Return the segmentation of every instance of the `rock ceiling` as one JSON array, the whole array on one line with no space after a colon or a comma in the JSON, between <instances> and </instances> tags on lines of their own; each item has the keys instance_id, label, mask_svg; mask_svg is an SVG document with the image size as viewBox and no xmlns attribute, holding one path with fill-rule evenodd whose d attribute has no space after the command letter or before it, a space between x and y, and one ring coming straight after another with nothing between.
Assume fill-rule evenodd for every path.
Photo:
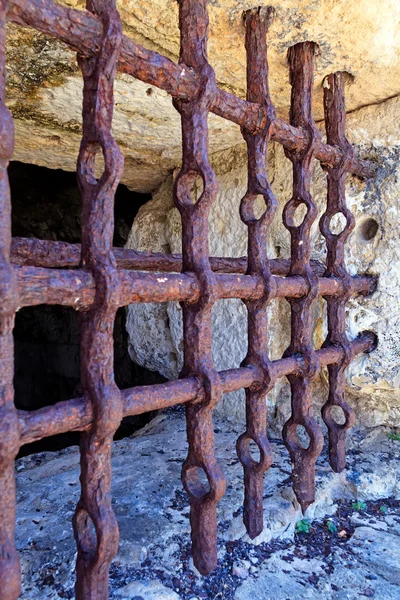
<instances>
[{"instance_id":1,"label":"rock ceiling","mask_svg":"<svg viewBox=\"0 0 400 600\"><path fill-rule=\"evenodd\" d=\"M319 44L320 52L316 62L314 104L315 120L322 119L322 81L325 75L336 70L346 70L355 78L347 92L347 110L353 111L363 106L381 102L400 93L400 0L362 0L355 2L344 0L270 0L261 4L275 6L276 16L269 33L270 90L280 116L287 117L290 92L286 62L286 49L299 41L312 40ZM74 54L62 44L35 31L9 25L8 52L8 104L16 119L16 140L15 159L54 168L73 170L80 140L81 80ZM116 82L114 132L127 159L123 182L136 191L152 191L180 162L180 133L179 118L165 92L120 74ZM216 72L218 85L241 97L245 96L245 57L242 12L254 4L241 0L211 0L209 4L210 26L209 59ZM178 4L170 0L126 0L119 5L125 33L134 40L177 61L179 46L179 33L177 25ZM241 142L239 127L211 114L210 119L210 144L212 152L233 146ZM82 8L82 4L71 1L70 6Z\"/></svg>"}]
</instances>

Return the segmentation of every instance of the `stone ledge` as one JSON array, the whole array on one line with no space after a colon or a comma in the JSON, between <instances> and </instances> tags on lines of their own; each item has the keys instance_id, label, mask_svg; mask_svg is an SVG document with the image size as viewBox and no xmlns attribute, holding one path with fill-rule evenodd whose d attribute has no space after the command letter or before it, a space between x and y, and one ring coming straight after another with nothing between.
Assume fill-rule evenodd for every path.
<instances>
[{"instance_id":1,"label":"stone ledge","mask_svg":"<svg viewBox=\"0 0 400 600\"><path fill-rule=\"evenodd\" d=\"M315 573L319 583L319 571L327 566L316 552L317 567L307 558L284 573L285 556L299 546L299 536L295 534L295 524L302 517L290 486L290 462L281 440L273 439L274 462L265 479L265 530L253 543L248 539L241 521L243 490L242 468L235 453L235 442L242 428L220 420L215 420L216 454L227 477L227 492L218 508L220 568L209 578L198 578L189 556L189 512L187 498L180 481L180 469L186 453L185 419L183 409L173 409L159 416L138 433L114 444L113 467L113 488L114 506L121 533L120 551L111 569L112 598L133 597L123 593L124 587L136 580L158 579L170 587L175 582L192 580L194 590L207 590L207 582L227 587L225 599L261 598L261 591L251 592L253 583L256 590L269 589L271 576L278 580L276 585L296 591L301 572ZM72 598L75 551L71 520L79 494L79 453L76 447L61 452L33 455L17 461L17 547L21 554L23 573L23 600ZM326 452L320 457L317 470L317 499L306 514L317 536L325 535L327 515L341 524L352 499L377 502L380 498L400 498L400 475L398 471L400 443L389 440L385 429L365 430L352 431L347 472L337 475L328 468ZM374 559L382 550L386 536L399 536L398 501L388 511L375 517L368 513L353 511L346 518L349 542L345 549L352 548L357 573L371 572L384 581L384 587L395 586L400 598L397 579L385 579L386 565L374 568ZM311 586L309 598L352 598L357 596L330 595ZM148 591L132 594L147 600L168 597L154 593L155 584L149 584ZM333 566L331 581L335 587L341 583ZM339 572L346 560L339 554L336 561ZM182 588L177 597L185 600L191 597ZM371 546L368 542L372 534L377 542ZM360 535L366 527L370 533L367 537ZM354 527L360 533L351 537ZM399 575L392 564L390 572ZM277 593L276 599L287 597Z\"/></svg>"}]
</instances>

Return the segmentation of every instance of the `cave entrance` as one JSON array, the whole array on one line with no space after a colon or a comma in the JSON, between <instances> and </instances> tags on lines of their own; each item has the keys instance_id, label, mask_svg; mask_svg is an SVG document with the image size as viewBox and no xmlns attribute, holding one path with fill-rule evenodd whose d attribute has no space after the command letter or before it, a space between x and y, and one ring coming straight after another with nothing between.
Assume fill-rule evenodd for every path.
<instances>
[{"instance_id":1,"label":"cave entrance","mask_svg":"<svg viewBox=\"0 0 400 600\"><path fill-rule=\"evenodd\" d=\"M80 314L69 307L54 305L41 305L22 308L16 315L14 334L15 352L15 404L18 409L34 410L82 395L80 384ZM12 199L12 237L34 238L80 244L81 211L81 201L75 173L66 172L13 161L8 168ZM166 381L162 376L135 363L130 357L128 351L128 338L125 326L126 311L123 307L118 310L114 326L114 372L117 385L120 389ZM119 185L115 197L115 215L114 246L123 247L127 239L134 219L140 207L150 199L150 195L133 192L123 185ZM79 443L79 433L70 432L47 438L22 447L20 456L42 451L53 451ZM124 418L116 434L117 439L129 435L150 421L154 413L150 412L138 416Z\"/></svg>"}]
</instances>

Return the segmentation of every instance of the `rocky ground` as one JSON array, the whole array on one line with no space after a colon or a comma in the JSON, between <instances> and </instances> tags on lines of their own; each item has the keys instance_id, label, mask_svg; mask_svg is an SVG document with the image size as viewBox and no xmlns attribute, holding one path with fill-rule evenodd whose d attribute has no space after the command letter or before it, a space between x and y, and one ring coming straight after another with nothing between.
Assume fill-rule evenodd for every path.
<instances>
[{"instance_id":1,"label":"rocky ground","mask_svg":"<svg viewBox=\"0 0 400 600\"><path fill-rule=\"evenodd\" d=\"M115 443L113 463L113 484L114 506L121 532L120 550L111 568L110 598L132 600L222 600L351 599L373 598L381 600L400 600L400 442L390 438L388 429L354 430L351 436L347 471L339 475L329 471L325 452L319 458L316 501L303 519L290 487L290 466L286 451L280 439L273 439L275 460L265 480L265 530L254 544L246 535L241 521L242 503L242 469L235 452L235 442L242 429L239 425L216 420L216 453L227 477L227 492L218 509L219 533L219 567L208 578L199 576L190 559L188 504L180 482L180 467L186 452L185 423L182 409L175 409L158 417L137 434ZM36 454L19 460L16 465L18 486L17 521L17 545L21 555L23 574L23 600L73 598L75 549L70 521L79 495L79 453L75 447L60 452Z\"/></svg>"}]
</instances>

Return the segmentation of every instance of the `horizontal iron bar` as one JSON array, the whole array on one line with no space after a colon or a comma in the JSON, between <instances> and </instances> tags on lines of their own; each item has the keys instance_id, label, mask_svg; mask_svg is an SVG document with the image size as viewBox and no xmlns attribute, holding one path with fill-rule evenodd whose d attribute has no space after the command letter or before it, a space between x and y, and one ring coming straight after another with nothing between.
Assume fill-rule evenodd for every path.
<instances>
[{"instance_id":1,"label":"horizontal iron bar","mask_svg":"<svg viewBox=\"0 0 400 600\"><path fill-rule=\"evenodd\" d=\"M21 267L15 266L19 291L19 307L43 304L53 304L70 306L78 310L89 309L95 298L95 281L88 271L81 269L62 270L34 267ZM200 294L200 286L194 274L158 273L137 272L120 269L118 273L120 284L120 307L133 303L142 303L174 301L196 302ZM258 276L225 274L219 273L216 277L216 294L219 299L238 298L245 300L255 300L264 296L264 280ZM276 297L299 298L307 293L308 285L305 279L299 276L289 277L275 277ZM318 277L319 294L323 296L335 296L344 292L342 279ZM351 290L353 294L363 293L367 294L372 292L376 285L376 278L371 276L353 276Z\"/></svg>"},{"instance_id":2,"label":"horizontal iron bar","mask_svg":"<svg viewBox=\"0 0 400 600\"><path fill-rule=\"evenodd\" d=\"M91 404L87 398L82 397L65 401L30 412L19 410L18 414L20 427L20 444L24 445L54 435L71 431L83 431L88 429L92 422L93 416ZM198 378L193 377L165 383L131 388L121 391L123 402L123 416L132 416L192 401L203 401L203 388ZM262 373L253 367L242 367L235 369L227 370L220 373L223 392L226 393L249 387L262 380ZM272 373L274 378L279 378L299 371L303 368L304 359L300 356L293 356L272 361ZM371 351L376 345L376 336L371 332L363 332L360 336L351 342L351 349L354 355ZM316 353L321 367L339 362L344 356L344 350L339 347L331 346L318 350Z\"/></svg>"},{"instance_id":3,"label":"horizontal iron bar","mask_svg":"<svg viewBox=\"0 0 400 600\"><path fill-rule=\"evenodd\" d=\"M62 6L50 0L9 0L7 11L7 20L24 26L31 27L65 42L69 47L85 56L97 55L102 37L102 26L99 18L88 12ZM187 100L193 98L198 91L200 83L194 72L185 65L179 65L159 54L142 47L124 35L117 69L149 84L157 86L176 98ZM241 99L217 87L210 109L214 113L252 131L262 130L267 121L266 110L264 106ZM305 130L292 126L277 117L272 126L272 139L282 144L285 148L303 150L308 146L308 134ZM318 140L315 147L315 157L325 165L339 166L342 158L342 151L337 147L328 145ZM363 161L353 158L348 171L363 178L372 177L377 169L370 161Z\"/></svg>"},{"instance_id":4,"label":"horizontal iron bar","mask_svg":"<svg viewBox=\"0 0 400 600\"><path fill-rule=\"evenodd\" d=\"M72 244L61 241L40 240L35 238L20 238L16 237L12 239L11 252L11 263L21 266L32 266L48 268L79 267L81 256L81 244ZM180 272L182 268L182 254L166 254L136 251L132 249L113 247L113 253L119 268L148 271L171 272ZM210 257L212 271L224 273L246 273L247 267L247 257L236 258L224 257ZM277 275L287 275L290 267L290 259L271 259L270 263L271 273ZM323 275L326 268L321 261L311 261L313 271L319 275Z\"/></svg>"}]
</instances>

